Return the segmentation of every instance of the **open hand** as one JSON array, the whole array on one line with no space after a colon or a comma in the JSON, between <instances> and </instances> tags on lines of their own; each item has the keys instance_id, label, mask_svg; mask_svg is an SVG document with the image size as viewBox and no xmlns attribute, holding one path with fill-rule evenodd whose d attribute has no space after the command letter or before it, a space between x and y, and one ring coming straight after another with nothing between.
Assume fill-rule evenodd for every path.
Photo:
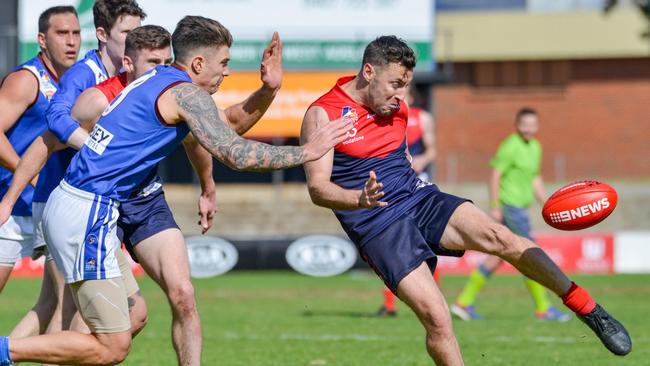
<instances>
[{"instance_id":1,"label":"open hand","mask_svg":"<svg viewBox=\"0 0 650 366\"><path fill-rule=\"evenodd\" d=\"M263 83L264 87L272 89L279 89L282 83L283 76L282 55L282 42L279 36L278 32L274 32L270 42L264 51L260 68L261 79Z\"/></svg>"},{"instance_id":2,"label":"open hand","mask_svg":"<svg viewBox=\"0 0 650 366\"><path fill-rule=\"evenodd\" d=\"M365 208L383 207L388 205L388 202L379 200L386 194L381 190L383 188L383 184L377 182L377 177L375 171L370 171L368 180L366 182L359 198L359 206Z\"/></svg>"}]
</instances>

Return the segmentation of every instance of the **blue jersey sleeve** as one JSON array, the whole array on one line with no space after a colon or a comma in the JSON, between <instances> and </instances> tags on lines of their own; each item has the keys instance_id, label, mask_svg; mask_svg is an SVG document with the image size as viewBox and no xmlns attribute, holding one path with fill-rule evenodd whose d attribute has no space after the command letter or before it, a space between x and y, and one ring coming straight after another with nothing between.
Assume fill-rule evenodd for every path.
<instances>
[{"instance_id":1,"label":"blue jersey sleeve","mask_svg":"<svg viewBox=\"0 0 650 366\"><path fill-rule=\"evenodd\" d=\"M96 85L96 79L91 69L83 64L77 64L65 73L60 80L59 84L59 88L52 98L48 109L46 115L49 130L62 142L65 143L73 132L79 125L71 116L71 111L75 101L80 94L86 89Z\"/></svg>"}]
</instances>

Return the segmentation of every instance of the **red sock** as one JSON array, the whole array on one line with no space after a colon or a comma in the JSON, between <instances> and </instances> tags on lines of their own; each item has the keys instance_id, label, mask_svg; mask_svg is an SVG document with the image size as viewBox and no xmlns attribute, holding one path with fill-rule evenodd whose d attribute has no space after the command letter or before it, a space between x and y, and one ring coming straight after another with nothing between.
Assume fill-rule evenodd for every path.
<instances>
[{"instance_id":1,"label":"red sock","mask_svg":"<svg viewBox=\"0 0 650 366\"><path fill-rule=\"evenodd\" d=\"M592 311L596 307L596 303L587 291L583 288L579 286L572 282L571 286L567 293L561 297L565 306L566 306L574 312L578 314L583 315L587 314Z\"/></svg>"},{"instance_id":2,"label":"red sock","mask_svg":"<svg viewBox=\"0 0 650 366\"><path fill-rule=\"evenodd\" d=\"M386 287L385 286L383 291L384 297L384 307L389 311L395 311L395 295L393 294L391 290Z\"/></svg>"}]
</instances>

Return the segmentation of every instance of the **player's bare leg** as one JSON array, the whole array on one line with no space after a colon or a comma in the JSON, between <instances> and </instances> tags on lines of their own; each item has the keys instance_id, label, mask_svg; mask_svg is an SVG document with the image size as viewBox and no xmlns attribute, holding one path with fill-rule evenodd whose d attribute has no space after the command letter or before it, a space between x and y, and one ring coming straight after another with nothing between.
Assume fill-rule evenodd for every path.
<instances>
[{"instance_id":1,"label":"player's bare leg","mask_svg":"<svg viewBox=\"0 0 650 366\"><path fill-rule=\"evenodd\" d=\"M72 331L65 331L32 337L14 339L0 336L0 364L25 361L61 364L108 365L123 362L131 348L131 334L125 285L121 277L108 279L79 281L67 286L72 288L74 298L78 308L82 309L82 315L94 333L90 334L84 334Z\"/></svg>"},{"instance_id":2,"label":"player's bare leg","mask_svg":"<svg viewBox=\"0 0 650 366\"><path fill-rule=\"evenodd\" d=\"M447 249L464 249L475 250L495 255L509 262L523 274L529 278L536 281L549 289L561 297L566 306L576 313L598 336L606 347L612 352L618 355L625 355L631 351L631 341L624 327L595 303L587 291L573 283L538 245L527 239L514 234L504 226L491 219L482 211L469 202L460 205L452 215L444 232L440 244Z\"/></svg>"},{"instance_id":3,"label":"player's bare leg","mask_svg":"<svg viewBox=\"0 0 650 366\"><path fill-rule=\"evenodd\" d=\"M53 260L48 260L45 262L43 278L41 289L37 302L33 307L21 320L14 328L9 336L12 338L22 338L36 335L44 333L48 329L58 323L58 329L54 330L61 330L61 309L59 305L62 301L62 291L64 282L62 276L58 271Z\"/></svg>"},{"instance_id":4,"label":"player's bare leg","mask_svg":"<svg viewBox=\"0 0 650 366\"><path fill-rule=\"evenodd\" d=\"M437 365L463 365L462 357L459 346L453 331L450 313L445 300L434 280L427 264L423 262L419 267L410 273L399 282L397 289L397 294L415 313L426 330L426 347L429 354Z\"/></svg>"},{"instance_id":5,"label":"player's bare leg","mask_svg":"<svg viewBox=\"0 0 650 366\"><path fill-rule=\"evenodd\" d=\"M130 349L131 339L130 331L125 332L102 334L84 334L72 331L65 331L41 336L8 340L11 357L15 362L47 362L59 364L110 365L122 362L126 357Z\"/></svg>"},{"instance_id":6,"label":"player's bare leg","mask_svg":"<svg viewBox=\"0 0 650 366\"><path fill-rule=\"evenodd\" d=\"M511 263L523 274L537 281L560 296L564 295L571 286L571 282L568 278L546 254L541 248L531 241L515 235L503 225L498 223L491 219L486 214L471 203L464 203L458 207L451 217L441 240L442 246L448 249L464 249L475 250L495 255Z\"/></svg>"},{"instance_id":7,"label":"player's bare leg","mask_svg":"<svg viewBox=\"0 0 650 366\"><path fill-rule=\"evenodd\" d=\"M13 265L11 266L0 265L0 293L1 293L5 286L8 281L8 280L13 269Z\"/></svg>"},{"instance_id":8,"label":"player's bare leg","mask_svg":"<svg viewBox=\"0 0 650 366\"><path fill-rule=\"evenodd\" d=\"M166 294L172 310L172 336L178 359L179 365L200 365L201 361L202 339L200 319L197 311L193 285L190 280L189 262L187 252L182 234L179 229L168 229L154 235L137 244L134 248L136 254L146 272L156 281Z\"/></svg>"}]
</instances>

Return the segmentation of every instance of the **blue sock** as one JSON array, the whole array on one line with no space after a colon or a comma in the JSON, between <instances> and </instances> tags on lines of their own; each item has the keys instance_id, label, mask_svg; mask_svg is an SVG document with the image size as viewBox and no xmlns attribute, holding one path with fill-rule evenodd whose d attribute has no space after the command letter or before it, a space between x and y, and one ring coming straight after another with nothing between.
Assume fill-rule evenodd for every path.
<instances>
[{"instance_id":1,"label":"blue sock","mask_svg":"<svg viewBox=\"0 0 650 366\"><path fill-rule=\"evenodd\" d=\"M14 364L9 351L9 338L6 336L0 336L0 366L7 366L12 365Z\"/></svg>"}]
</instances>

